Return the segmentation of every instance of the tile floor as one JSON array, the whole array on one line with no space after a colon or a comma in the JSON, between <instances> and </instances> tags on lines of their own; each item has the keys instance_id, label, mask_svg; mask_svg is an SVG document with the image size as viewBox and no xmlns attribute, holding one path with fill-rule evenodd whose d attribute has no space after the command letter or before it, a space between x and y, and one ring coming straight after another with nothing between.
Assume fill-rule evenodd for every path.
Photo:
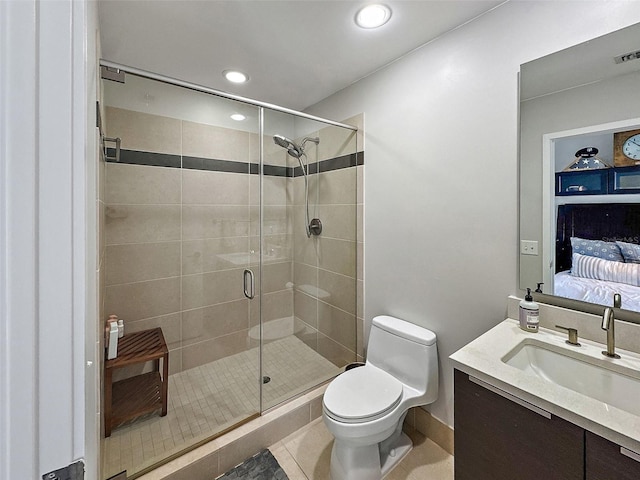
<instances>
[{"instance_id":1,"label":"tile floor","mask_svg":"<svg viewBox=\"0 0 640 480\"><path fill-rule=\"evenodd\" d=\"M130 475L224 429L259 411L259 391L258 348L250 350L198 367L169 376L169 398L168 413L164 418L154 414L115 429L110 437L105 439L103 449L104 472L105 479L126 469ZM288 336L265 345L263 352L263 375L268 375L271 379L269 383L263 385L263 408L269 408L336 375L341 370L294 336Z\"/></svg>"},{"instance_id":2,"label":"tile floor","mask_svg":"<svg viewBox=\"0 0 640 480\"><path fill-rule=\"evenodd\" d=\"M331 451L333 443L333 438L326 428L321 417L313 422L292 434L269 448L291 480L328 480ZM436 444L415 430L407 432L414 444L413 450L387 475L384 480L454 480L454 467L453 456L448 453Z\"/></svg>"}]
</instances>

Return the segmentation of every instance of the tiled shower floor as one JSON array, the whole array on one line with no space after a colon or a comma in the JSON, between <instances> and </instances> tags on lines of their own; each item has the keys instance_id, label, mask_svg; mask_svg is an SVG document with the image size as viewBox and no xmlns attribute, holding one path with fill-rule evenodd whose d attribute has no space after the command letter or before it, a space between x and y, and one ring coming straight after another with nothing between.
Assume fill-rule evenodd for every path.
<instances>
[{"instance_id":1,"label":"tiled shower floor","mask_svg":"<svg viewBox=\"0 0 640 480\"><path fill-rule=\"evenodd\" d=\"M168 411L166 416L151 415L114 430L111 436L104 441L103 456L105 479L126 469L130 475L218 432L259 411L258 352L257 348L169 376ZM274 405L339 373L339 368L292 335L266 344L263 349L263 373L271 378L270 382L263 385L264 409Z\"/></svg>"}]
</instances>

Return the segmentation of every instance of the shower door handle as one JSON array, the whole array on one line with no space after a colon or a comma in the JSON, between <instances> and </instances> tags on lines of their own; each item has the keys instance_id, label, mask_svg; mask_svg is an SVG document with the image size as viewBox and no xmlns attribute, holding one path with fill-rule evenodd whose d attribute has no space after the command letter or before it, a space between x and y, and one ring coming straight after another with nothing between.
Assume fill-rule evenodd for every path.
<instances>
[{"instance_id":1,"label":"shower door handle","mask_svg":"<svg viewBox=\"0 0 640 480\"><path fill-rule=\"evenodd\" d=\"M255 296L255 283L254 276L253 272L249 269L244 269L244 276L243 280L244 284L244 295L249 299L253 299Z\"/></svg>"}]
</instances>

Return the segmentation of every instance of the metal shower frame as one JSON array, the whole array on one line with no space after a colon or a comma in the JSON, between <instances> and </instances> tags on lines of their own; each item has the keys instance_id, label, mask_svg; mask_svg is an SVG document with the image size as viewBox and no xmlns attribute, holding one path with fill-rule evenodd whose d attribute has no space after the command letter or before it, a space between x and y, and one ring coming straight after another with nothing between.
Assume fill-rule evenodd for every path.
<instances>
[{"instance_id":1,"label":"metal shower frame","mask_svg":"<svg viewBox=\"0 0 640 480\"><path fill-rule=\"evenodd\" d=\"M294 115L308 119L356 131L358 131L357 127L339 122L334 121L295 110L229 93L167 76L157 74L140 69L115 63L107 60L101 59L99 65L107 68L116 69L118 74L119 72L130 73L142 77L202 92L229 99L238 101L252 105Z\"/></svg>"},{"instance_id":2,"label":"metal shower frame","mask_svg":"<svg viewBox=\"0 0 640 480\"><path fill-rule=\"evenodd\" d=\"M98 65L111 70L112 80L124 83L124 74L129 73L136 76L153 80L228 99L259 107L259 114L258 118L259 128L260 161L262 166L264 147L263 143L264 137L264 109L280 112L342 128L358 132L358 127L327 119L266 102L256 100L170 77L109 61L101 58ZM260 216L261 224L264 216L263 184L261 181L259 195L260 201ZM262 382L260 382L259 410L260 414L264 414ZM259 349L260 372L258 378L263 378L262 365L262 349ZM258 238L261 245L264 241L262 227ZM262 311L262 295L260 295L259 304L260 311ZM262 266L262 249L259 250L260 264ZM260 291L262 291L262 279L265 275L260 275ZM260 335L262 339L262 322L260 322Z\"/></svg>"}]
</instances>

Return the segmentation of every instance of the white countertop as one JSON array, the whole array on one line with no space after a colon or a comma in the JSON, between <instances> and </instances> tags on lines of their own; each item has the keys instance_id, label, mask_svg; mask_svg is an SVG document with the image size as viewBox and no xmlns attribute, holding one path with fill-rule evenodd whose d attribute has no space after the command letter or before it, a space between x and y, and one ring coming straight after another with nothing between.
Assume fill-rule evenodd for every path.
<instances>
[{"instance_id":1,"label":"white countertop","mask_svg":"<svg viewBox=\"0 0 640 480\"><path fill-rule=\"evenodd\" d=\"M628 369L635 369L640 379L640 354L619 349L615 350L621 355L621 359L610 359L601 355L604 345L580 338L581 348L565 344L567 333L541 328L538 333L529 333L520 329L516 320L507 319L462 348L450 356L455 368L475 377L568 421L610 440L635 452L640 453L640 417L522 371L503 362L502 359L521 342L541 342L552 345L554 350L561 350L569 356L577 357L575 352L591 357L596 364L606 364L609 369L628 373Z\"/></svg>"}]
</instances>

